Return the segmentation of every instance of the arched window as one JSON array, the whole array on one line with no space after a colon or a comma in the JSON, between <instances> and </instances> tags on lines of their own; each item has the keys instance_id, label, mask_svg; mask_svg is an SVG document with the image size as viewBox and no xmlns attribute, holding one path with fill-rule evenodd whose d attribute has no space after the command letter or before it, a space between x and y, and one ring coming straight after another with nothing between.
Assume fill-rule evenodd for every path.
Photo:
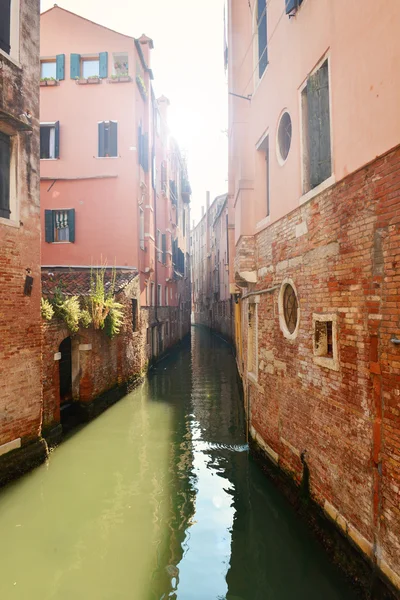
<instances>
[{"instance_id":1,"label":"arched window","mask_svg":"<svg viewBox=\"0 0 400 600\"><path fill-rule=\"evenodd\" d=\"M257 36L258 54L257 58L258 62L258 76L261 78L265 70L268 63L267 34L267 9L266 0L256 0L256 20Z\"/></svg>"}]
</instances>

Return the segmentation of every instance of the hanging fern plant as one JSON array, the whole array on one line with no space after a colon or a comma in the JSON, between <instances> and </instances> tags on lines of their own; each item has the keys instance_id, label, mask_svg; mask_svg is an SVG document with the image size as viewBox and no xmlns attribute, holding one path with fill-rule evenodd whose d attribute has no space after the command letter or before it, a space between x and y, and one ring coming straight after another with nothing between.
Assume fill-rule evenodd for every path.
<instances>
[{"instance_id":1,"label":"hanging fern plant","mask_svg":"<svg viewBox=\"0 0 400 600\"><path fill-rule=\"evenodd\" d=\"M111 337L118 334L123 323L123 306L117 302L114 297L115 291L116 271L113 267L110 283L107 290L104 280L106 268L104 267L91 272L91 285L88 303L93 325L95 329L102 329L106 328L106 333Z\"/></svg>"}]
</instances>

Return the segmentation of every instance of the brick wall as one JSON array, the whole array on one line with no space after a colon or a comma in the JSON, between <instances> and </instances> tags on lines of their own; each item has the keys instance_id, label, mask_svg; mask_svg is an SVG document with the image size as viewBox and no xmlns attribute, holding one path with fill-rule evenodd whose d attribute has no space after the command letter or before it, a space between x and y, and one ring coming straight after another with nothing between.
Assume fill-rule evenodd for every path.
<instances>
[{"instance_id":1,"label":"brick wall","mask_svg":"<svg viewBox=\"0 0 400 600\"><path fill-rule=\"evenodd\" d=\"M43 326L43 391L44 409L43 430L46 432L60 422L59 362L53 358L59 350L60 343L67 337L71 336L72 346L72 392L74 401L90 402L105 392L142 375L147 363L145 343L146 339L146 323L139 309L137 328L135 332L132 325L132 298L139 298L139 281L137 277L117 295L117 301L123 305L124 323L120 333L111 340L103 330L95 330L91 327L86 329L82 328L75 334L71 334L62 322L54 318Z\"/></svg>"},{"instance_id":2,"label":"brick wall","mask_svg":"<svg viewBox=\"0 0 400 600\"><path fill-rule=\"evenodd\" d=\"M347 178L259 233L252 242L247 238L239 241L235 271L257 268L258 284L248 286L244 292L264 291L242 301L244 374L247 372L247 314L250 298L256 301L258 317L258 365L256 377L248 379L253 434L282 468L299 481L303 471L301 456L303 452L310 471L310 489L314 498L367 554L372 554L375 546L379 566L400 588L400 347L389 341L394 337L400 338L400 149L395 149ZM321 366L315 358L313 346L313 317L331 314L336 321L338 356L337 370ZM285 278L291 278L297 291L300 312L299 329L293 340L283 336L279 320L278 299L281 284ZM239 256L243 245L245 256Z\"/></svg>"},{"instance_id":3,"label":"brick wall","mask_svg":"<svg viewBox=\"0 0 400 600\"><path fill-rule=\"evenodd\" d=\"M0 55L0 131L17 139L17 198L19 206L13 215L14 227L4 223L4 218L0 224L0 363L1 367L0 420L0 445L21 437L23 445L39 436L41 412L41 350L40 305L41 286L40 275L40 242L38 105L39 89L38 85L39 71L39 2L35 0L22 0L20 4L20 68L4 57ZM28 272L34 278L32 296L24 296L24 282ZM31 114L32 131L28 131L20 116L26 112ZM5 120L1 116L3 110L14 118Z\"/></svg>"}]
</instances>

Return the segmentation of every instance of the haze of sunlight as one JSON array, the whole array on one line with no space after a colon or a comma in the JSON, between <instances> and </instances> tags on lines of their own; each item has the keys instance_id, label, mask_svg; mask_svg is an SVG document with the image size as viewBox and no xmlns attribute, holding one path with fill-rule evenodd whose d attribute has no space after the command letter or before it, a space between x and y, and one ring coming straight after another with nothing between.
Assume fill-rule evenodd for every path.
<instances>
[{"instance_id":1,"label":"haze of sunlight","mask_svg":"<svg viewBox=\"0 0 400 600\"><path fill-rule=\"evenodd\" d=\"M227 87L223 61L223 0L203 0L200 11L196 0L149 0L145 2L122 0L113 0L112 4L96 0L62 0L58 5L95 22L130 36L137 37L144 33L154 40L154 48L152 58L152 67L155 79L153 83L156 96L166 95L171 103L169 117L171 133L177 140L183 153L187 156L190 180L193 192L191 203L192 220L198 221L201 213L201 207L205 202L206 190L210 190L212 198L227 191L227 137L225 131L227 127ZM41 0L41 12L53 7L52 0Z\"/></svg>"}]
</instances>

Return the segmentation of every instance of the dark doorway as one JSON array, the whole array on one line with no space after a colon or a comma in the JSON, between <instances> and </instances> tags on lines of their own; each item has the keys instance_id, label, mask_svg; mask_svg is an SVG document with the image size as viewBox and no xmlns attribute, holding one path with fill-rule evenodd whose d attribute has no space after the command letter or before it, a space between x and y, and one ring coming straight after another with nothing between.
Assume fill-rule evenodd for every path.
<instances>
[{"instance_id":1,"label":"dark doorway","mask_svg":"<svg viewBox=\"0 0 400 600\"><path fill-rule=\"evenodd\" d=\"M71 338L69 337L62 341L59 347L59 351L61 354L61 358L59 362L60 386L60 404L63 404L72 400L72 370L71 347Z\"/></svg>"}]
</instances>

